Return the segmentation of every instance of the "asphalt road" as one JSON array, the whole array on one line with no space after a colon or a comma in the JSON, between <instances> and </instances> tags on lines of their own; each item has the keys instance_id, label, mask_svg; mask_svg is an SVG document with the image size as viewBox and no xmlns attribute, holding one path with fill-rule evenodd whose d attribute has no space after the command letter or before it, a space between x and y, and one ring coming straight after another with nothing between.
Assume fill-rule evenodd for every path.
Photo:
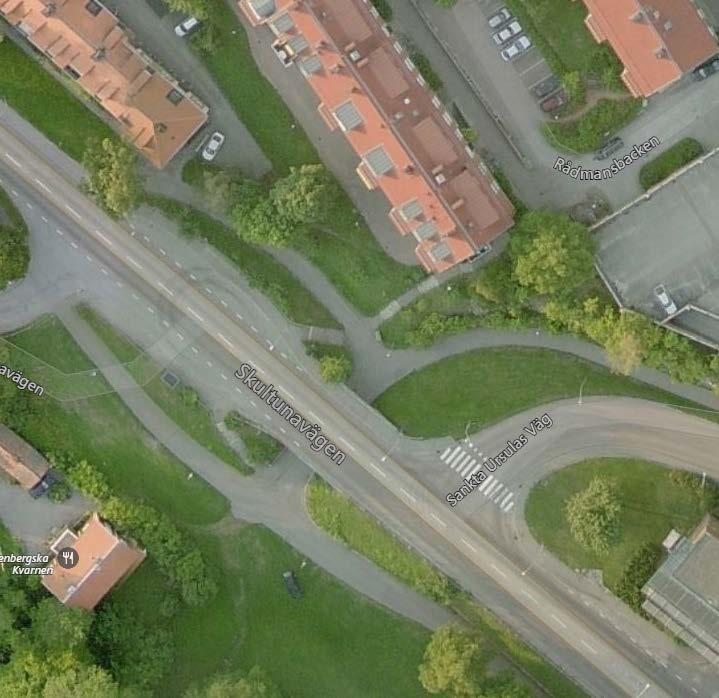
<instances>
[{"instance_id":1,"label":"asphalt road","mask_svg":"<svg viewBox=\"0 0 719 698\"><path fill-rule=\"evenodd\" d=\"M446 511L446 506L388 453L387 445L378 440L382 432L371 429L378 417L359 400L349 401L344 390L320 385L297 366L280 359L262 339L186 281L159 256L152 253L97 208L34 153L19 142L5 129L0 127L0 157L4 168L9 168L69 222L69 226L81 230L96 254L116 267L121 266L153 295L163 307L171 306L213 340L220 351L232 356L236 362L249 361L292 402L351 454L339 470L324 457L313 453L296 433L284 439L288 447L323 476L345 489L356 488L355 498L370 502L390 494L390 507L409 527L429 529L443 540L445 549L442 554L482 571L513 597L513 602L544 629L547 654L564 654L562 663L571 674L581 668L580 679L594 694L608 696L638 693L648 684L647 696L677 695L676 687L661 681L667 691L655 685L657 679L636 668L616 646L571 610L562 599L524 575L514 563L455 513ZM575 660L566 660L566 638L573 644Z\"/></svg>"}]
</instances>

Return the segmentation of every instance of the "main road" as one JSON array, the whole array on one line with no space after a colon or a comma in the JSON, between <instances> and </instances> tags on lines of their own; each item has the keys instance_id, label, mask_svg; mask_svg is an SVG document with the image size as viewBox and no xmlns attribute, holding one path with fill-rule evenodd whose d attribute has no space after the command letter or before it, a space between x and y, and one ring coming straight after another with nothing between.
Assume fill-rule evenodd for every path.
<instances>
[{"instance_id":1,"label":"main road","mask_svg":"<svg viewBox=\"0 0 719 698\"><path fill-rule=\"evenodd\" d=\"M298 367L278 357L269 344L187 282L176 270L133 238L129 232L108 217L51 166L42 156L20 141L9 131L0 125L0 155L3 165L88 237L95 245L197 326L239 364L251 363L265 382L273 384L284 399L310 419L349 454L342 469L362 471L361 479L392 494L395 507L411 511L425 525L508 593L524 612L545 626L548 647L564 648L560 654L566 657L567 642L576 655L576 666L562 662L566 671L576 676L593 694L602 696L643 695L650 697L681 695L682 684L669 685L665 676L650 676L636 666L618 647L550 591L521 574L521 570L493 544L454 513L390 454L371 426L376 417L370 408L356 403L351 407L338 398L337 390L317 383ZM308 441L290 428L285 444L322 475L336 481L336 466L325 457L310 450ZM371 488L357 489L351 494L358 499L372 497ZM237 391L248 390L238 383Z\"/></svg>"}]
</instances>

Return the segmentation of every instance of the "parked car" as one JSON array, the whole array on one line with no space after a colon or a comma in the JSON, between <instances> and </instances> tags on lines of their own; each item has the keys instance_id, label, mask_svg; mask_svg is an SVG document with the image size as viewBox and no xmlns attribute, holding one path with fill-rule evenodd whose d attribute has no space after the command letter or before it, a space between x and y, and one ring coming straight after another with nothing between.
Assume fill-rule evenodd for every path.
<instances>
[{"instance_id":1,"label":"parked car","mask_svg":"<svg viewBox=\"0 0 719 698\"><path fill-rule=\"evenodd\" d=\"M511 19L513 18L510 12L507 7L503 7L494 14L488 18L488 23L491 29L495 29Z\"/></svg>"},{"instance_id":2,"label":"parked car","mask_svg":"<svg viewBox=\"0 0 719 698\"><path fill-rule=\"evenodd\" d=\"M516 36L522 33L522 27L518 21L515 20L492 35L493 39L498 46L502 46Z\"/></svg>"},{"instance_id":3,"label":"parked car","mask_svg":"<svg viewBox=\"0 0 719 698\"><path fill-rule=\"evenodd\" d=\"M285 571L283 574L283 578L288 594L294 598L302 598L303 594L300 588L296 577L293 571Z\"/></svg>"},{"instance_id":4,"label":"parked car","mask_svg":"<svg viewBox=\"0 0 719 698\"><path fill-rule=\"evenodd\" d=\"M663 284L660 284L654 288L654 293L668 316L674 315L677 311L677 306L668 294Z\"/></svg>"},{"instance_id":5,"label":"parked car","mask_svg":"<svg viewBox=\"0 0 719 698\"><path fill-rule=\"evenodd\" d=\"M181 23L176 26L174 30L178 37L184 37L196 30L199 27L200 23L198 19L194 17L189 17Z\"/></svg>"},{"instance_id":6,"label":"parked car","mask_svg":"<svg viewBox=\"0 0 719 698\"><path fill-rule=\"evenodd\" d=\"M525 35L523 35L512 44L501 51L502 58L506 61L511 61L529 50L532 46L531 40Z\"/></svg>"},{"instance_id":7,"label":"parked car","mask_svg":"<svg viewBox=\"0 0 719 698\"><path fill-rule=\"evenodd\" d=\"M624 146L623 140L617 136L608 141L599 149L595 152L594 157L595 160L603 160L619 150Z\"/></svg>"},{"instance_id":8,"label":"parked car","mask_svg":"<svg viewBox=\"0 0 719 698\"><path fill-rule=\"evenodd\" d=\"M719 72L719 57L715 57L715 58L695 69L692 73L692 78L696 81L700 81L705 79L715 73Z\"/></svg>"},{"instance_id":9,"label":"parked car","mask_svg":"<svg viewBox=\"0 0 719 698\"><path fill-rule=\"evenodd\" d=\"M540 105L541 110L547 113L550 113L558 109L567 104L568 98L564 89L560 89L554 94L548 97L541 102Z\"/></svg>"},{"instance_id":10,"label":"parked car","mask_svg":"<svg viewBox=\"0 0 719 698\"><path fill-rule=\"evenodd\" d=\"M225 141L225 137L221 132L217 131L212 134L202 151L202 158L207 161L213 161Z\"/></svg>"},{"instance_id":11,"label":"parked car","mask_svg":"<svg viewBox=\"0 0 719 698\"><path fill-rule=\"evenodd\" d=\"M551 94L561 86L561 81L557 76L552 74L531 88L531 93L538 99L542 99Z\"/></svg>"}]
</instances>

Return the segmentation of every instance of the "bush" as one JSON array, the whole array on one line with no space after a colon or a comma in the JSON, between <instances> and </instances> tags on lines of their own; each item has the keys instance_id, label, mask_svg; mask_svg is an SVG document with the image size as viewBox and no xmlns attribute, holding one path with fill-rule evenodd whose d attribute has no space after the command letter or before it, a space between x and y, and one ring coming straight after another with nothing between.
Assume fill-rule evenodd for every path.
<instances>
[{"instance_id":1,"label":"bush","mask_svg":"<svg viewBox=\"0 0 719 698\"><path fill-rule=\"evenodd\" d=\"M387 22L391 21L393 14L392 9L387 0L372 0L372 3L377 10L380 16Z\"/></svg>"},{"instance_id":2,"label":"bush","mask_svg":"<svg viewBox=\"0 0 719 698\"><path fill-rule=\"evenodd\" d=\"M443 337L453 334L457 334L476 327L479 321L477 317L456 315L448 316L433 312L426 316L415 329L407 333L407 339L410 346L425 347L430 346Z\"/></svg>"},{"instance_id":3,"label":"bush","mask_svg":"<svg viewBox=\"0 0 719 698\"><path fill-rule=\"evenodd\" d=\"M436 92L442 88L443 82L432 66L428 58L421 52L417 50L412 50L410 53L410 58L417 68L419 72L426 82L430 89Z\"/></svg>"},{"instance_id":4,"label":"bush","mask_svg":"<svg viewBox=\"0 0 719 698\"><path fill-rule=\"evenodd\" d=\"M346 381L350 376L352 372L352 363L349 357L345 355L337 356L322 356L319 361L322 380L328 383L340 383Z\"/></svg>"},{"instance_id":5,"label":"bush","mask_svg":"<svg viewBox=\"0 0 719 698\"><path fill-rule=\"evenodd\" d=\"M657 157L650 161L641 168L639 175L641 186L645 191L667 178L672 174L703 154L704 150L703 145L693 138L684 138Z\"/></svg>"},{"instance_id":6,"label":"bush","mask_svg":"<svg viewBox=\"0 0 719 698\"><path fill-rule=\"evenodd\" d=\"M632 98L620 100L614 100L602 99L591 109L576 120L568 122L553 122L545 124L545 128L553 141L571 151L582 153L590 152L598 149L608 137L614 134L635 117L641 109L641 100Z\"/></svg>"},{"instance_id":7,"label":"bush","mask_svg":"<svg viewBox=\"0 0 719 698\"><path fill-rule=\"evenodd\" d=\"M603 477L595 477L584 490L578 492L567 501L565 507L566 518L573 536L579 544L601 555L607 554L618 533L618 524L621 508L618 489L616 483Z\"/></svg>"},{"instance_id":8,"label":"bush","mask_svg":"<svg viewBox=\"0 0 719 698\"><path fill-rule=\"evenodd\" d=\"M616 595L636 611L640 611L643 598L641 590L657 568L662 555L660 546L653 543L646 543L637 549L628 562L619 581L612 590Z\"/></svg>"},{"instance_id":9,"label":"bush","mask_svg":"<svg viewBox=\"0 0 719 698\"><path fill-rule=\"evenodd\" d=\"M62 502L70 498L71 494L71 486L64 480L60 480L52 485L49 491L48 496L50 500L57 503Z\"/></svg>"}]
</instances>

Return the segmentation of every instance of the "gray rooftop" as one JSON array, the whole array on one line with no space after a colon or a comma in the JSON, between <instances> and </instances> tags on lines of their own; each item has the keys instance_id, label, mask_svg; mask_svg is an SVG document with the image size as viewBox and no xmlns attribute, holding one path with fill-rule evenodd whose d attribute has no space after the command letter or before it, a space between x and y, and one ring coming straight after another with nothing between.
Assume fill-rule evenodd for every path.
<instances>
[{"instance_id":1,"label":"gray rooftop","mask_svg":"<svg viewBox=\"0 0 719 698\"><path fill-rule=\"evenodd\" d=\"M309 46L308 42L303 35L297 35L288 40L287 44L292 50L295 55L300 53Z\"/></svg>"},{"instance_id":2,"label":"gray rooftop","mask_svg":"<svg viewBox=\"0 0 719 698\"><path fill-rule=\"evenodd\" d=\"M302 73L306 76L318 73L322 70L322 63L318 55L312 55L300 61L299 66Z\"/></svg>"},{"instance_id":3,"label":"gray rooftop","mask_svg":"<svg viewBox=\"0 0 719 698\"><path fill-rule=\"evenodd\" d=\"M437 262L441 261L447 258L451 255L451 251L448 244L444 241L433 246L430 251L430 254L434 261Z\"/></svg>"},{"instance_id":4,"label":"gray rooftop","mask_svg":"<svg viewBox=\"0 0 719 698\"><path fill-rule=\"evenodd\" d=\"M417 218L422 214L423 210L421 205L417 199L415 199L403 205L400 210L402 217L407 221Z\"/></svg>"},{"instance_id":5,"label":"gray rooftop","mask_svg":"<svg viewBox=\"0 0 719 698\"><path fill-rule=\"evenodd\" d=\"M394 169L394 164L382 146L378 146L369 152L364 156L364 160L378 178Z\"/></svg>"},{"instance_id":6,"label":"gray rooftop","mask_svg":"<svg viewBox=\"0 0 719 698\"><path fill-rule=\"evenodd\" d=\"M285 12L272 22L272 26L274 27L277 32L281 33L290 31L294 28L294 24L289 14Z\"/></svg>"},{"instance_id":7,"label":"gray rooftop","mask_svg":"<svg viewBox=\"0 0 719 698\"><path fill-rule=\"evenodd\" d=\"M267 18L273 15L276 10L276 6L274 0L249 0L250 5L258 17Z\"/></svg>"},{"instance_id":8,"label":"gray rooftop","mask_svg":"<svg viewBox=\"0 0 719 698\"><path fill-rule=\"evenodd\" d=\"M359 126L363 123L362 117L351 101L348 101L336 108L334 114L344 131L349 131Z\"/></svg>"},{"instance_id":9,"label":"gray rooftop","mask_svg":"<svg viewBox=\"0 0 719 698\"><path fill-rule=\"evenodd\" d=\"M430 222L424 222L412 231L413 234L417 240L422 241L434 237L437 232L437 230L434 224Z\"/></svg>"}]
</instances>

